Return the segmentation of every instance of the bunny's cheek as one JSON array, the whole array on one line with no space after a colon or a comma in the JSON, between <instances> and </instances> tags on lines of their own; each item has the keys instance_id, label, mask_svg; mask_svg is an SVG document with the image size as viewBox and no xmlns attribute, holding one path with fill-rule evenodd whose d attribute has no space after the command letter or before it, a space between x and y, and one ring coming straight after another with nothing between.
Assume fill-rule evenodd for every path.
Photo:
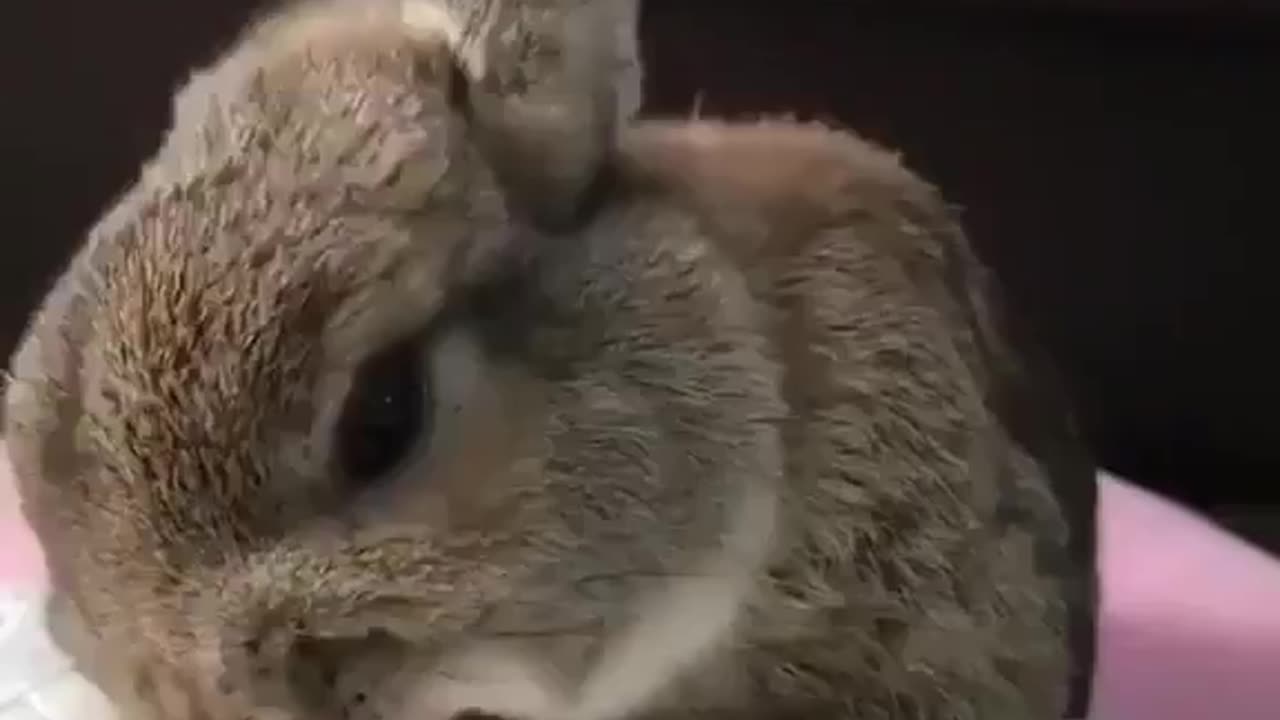
<instances>
[{"instance_id":1,"label":"bunny's cheek","mask_svg":"<svg viewBox=\"0 0 1280 720\"><path fill-rule=\"evenodd\" d=\"M519 371L495 366L476 355L469 369L451 372L447 366L439 368L437 386L441 388L436 420L437 434L417 487L433 489L449 514L450 529L482 529L508 527L518 519L512 516L541 485L543 461L546 454L545 430L546 402L544 389Z\"/></svg>"}]
</instances>

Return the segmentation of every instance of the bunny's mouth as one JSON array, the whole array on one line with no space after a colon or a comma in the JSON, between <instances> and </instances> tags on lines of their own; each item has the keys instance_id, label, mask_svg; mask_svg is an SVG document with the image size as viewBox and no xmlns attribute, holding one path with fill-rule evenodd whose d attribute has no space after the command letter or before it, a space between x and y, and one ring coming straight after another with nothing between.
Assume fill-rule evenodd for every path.
<instances>
[{"instance_id":1,"label":"bunny's mouth","mask_svg":"<svg viewBox=\"0 0 1280 720\"><path fill-rule=\"evenodd\" d=\"M395 720L619 720L647 709L678 680L717 662L737 630L739 617L750 604L769 543L776 510L776 497L767 490L746 492L734 530L743 530L689 574L674 578L657 592L639 602L631 621L604 638L589 669L570 683L541 657L495 646L474 648L434 671L408 696L407 713ZM760 537L750 531L765 528Z\"/></svg>"},{"instance_id":2,"label":"bunny's mouth","mask_svg":"<svg viewBox=\"0 0 1280 720\"><path fill-rule=\"evenodd\" d=\"M408 693L402 711L395 716L395 720L556 720L567 716L567 695L550 668L527 657L496 647L484 647L455 658L431 673Z\"/></svg>"}]
</instances>

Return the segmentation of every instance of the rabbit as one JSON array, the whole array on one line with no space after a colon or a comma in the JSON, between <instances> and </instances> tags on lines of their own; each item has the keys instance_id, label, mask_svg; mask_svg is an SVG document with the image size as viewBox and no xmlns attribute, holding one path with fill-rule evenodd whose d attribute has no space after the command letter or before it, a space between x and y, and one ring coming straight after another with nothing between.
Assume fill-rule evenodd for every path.
<instances>
[{"instance_id":1,"label":"rabbit","mask_svg":"<svg viewBox=\"0 0 1280 720\"><path fill-rule=\"evenodd\" d=\"M842 129L788 120L624 119L612 65L581 61L555 104L492 87L447 15L365 3L307 0L258 24L176 96L174 126L133 187L108 210L45 298L11 361L3 427L27 517L45 548L52 587L51 632L126 720L380 720L1053 719L1080 708L1092 662L1093 462L1034 353L1023 349L952 208L893 154Z\"/></svg>"}]
</instances>

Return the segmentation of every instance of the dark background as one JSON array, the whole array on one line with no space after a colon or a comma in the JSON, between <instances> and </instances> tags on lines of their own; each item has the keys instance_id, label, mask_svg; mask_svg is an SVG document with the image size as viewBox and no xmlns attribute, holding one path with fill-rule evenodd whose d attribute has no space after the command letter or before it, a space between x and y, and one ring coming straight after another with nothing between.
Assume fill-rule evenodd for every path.
<instances>
[{"instance_id":1,"label":"dark background","mask_svg":"<svg viewBox=\"0 0 1280 720\"><path fill-rule=\"evenodd\" d=\"M841 122L904 153L906 162L940 185L964 210L970 234L1058 361L1080 405L1083 425L1107 467L1162 492L1243 523L1280 525L1280 438L1273 437L1280 400L1280 350L1274 342L1280 298L1276 256L1280 154L1280 1L1104 0L943 1L927 2L648 0L641 20L650 112L688 112L697 97L705 114L789 113ZM249 0L9 1L1 24L0 170L5 231L3 300L0 304L0 352L10 353L27 315L88 226L132 177L168 122L169 96L191 66L208 61L260 2Z\"/></svg>"}]
</instances>

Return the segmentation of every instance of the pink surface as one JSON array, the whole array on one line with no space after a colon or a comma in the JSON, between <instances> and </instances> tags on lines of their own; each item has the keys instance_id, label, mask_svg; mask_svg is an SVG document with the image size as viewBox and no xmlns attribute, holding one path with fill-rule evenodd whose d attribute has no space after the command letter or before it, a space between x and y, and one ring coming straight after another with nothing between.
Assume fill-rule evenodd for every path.
<instances>
[{"instance_id":1,"label":"pink surface","mask_svg":"<svg viewBox=\"0 0 1280 720\"><path fill-rule=\"evenodd\" d=\"M1094 714L1095 720L1277 720L1280 716L1280 563L1186 511L1119 480L1101 477L1100 567L1104 585ZM20 518L9 468L0 445L0 587L40 586L44 572L39 548Z\"/></svg>"},{"instance_id":2,"label":"pink surface","mask_svg":"<svg viewBox=\"0 0 1280 720\"><path fill-rule=\"evenodd\" d=\"M1101 572L1104 585L1100 649L1094 713L1099 720L1280 720L1280 563L1187 511L1125 483L1105 476L1101 482Z\"/></svg>"},{"instance_id":3,"label":"pink surface","mask_svg":"<svg viewBox=\"0 0 1280 720\"><path fill-rule=\"evenodd\" d=\"M44 585L45 571L41 549L34 536L29 530L21 517L17 494L4 446L0 442L0 588L20 587L25 589Z\"/></svg>"}]
</instances>

